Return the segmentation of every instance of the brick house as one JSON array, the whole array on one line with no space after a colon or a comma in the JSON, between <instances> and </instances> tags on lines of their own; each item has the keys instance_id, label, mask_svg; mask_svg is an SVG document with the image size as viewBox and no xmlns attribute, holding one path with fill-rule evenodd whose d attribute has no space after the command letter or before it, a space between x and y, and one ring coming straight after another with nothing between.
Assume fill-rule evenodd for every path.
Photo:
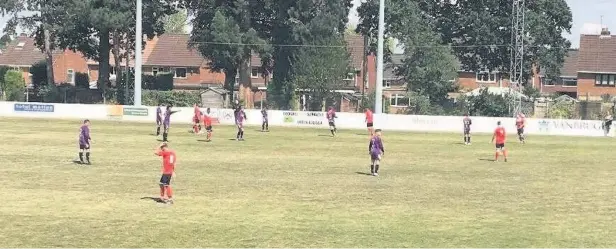
<instances>
[{"instance_id":1,"label":"brick house","mask_svg":"<svg viewBox=\"0 0 616 249\"><path fill-rule=\"evenodd\" d=\"M156 74L160 72L167 72L175 74L174 89L205 89L209 87L220 87L224 85L225 77L223 73L212 72L208 66L207 59L202 57L198 51L188 48L189 35L171 35L165 34L148 41L144 49L143 62L143 74ZM364 49L364 37L354 34L348 34L344 37L348 45L351 62L354 71L343 81L347 82L340 91L344 94L339 104L341 110L353 110L356 106L358 98L365 91L375 86L375 56L365 56ZM264 77L260 70L262 65L258 54L253 54L250 63L250 87L239 83L239 74L236 78L235 97L243 96L247 107L259 106L266 98L267 85L272 79L272 72L268 77ZM365 85L363 79L367 76ZM364 59L366 63L366 70L364 66Z\"/></svg>"},{"instance_id":2,"label":"brick house","mask_svg":"<svg viewBox=\"0 0 616 249\"><path fill-rule=\"evenodd\" d=\"M561 74L558 79L546 79L544 74L539 71L540 83L538 88L542 94L552 94L567 95L574 98L577 98L577 89L578 69L577 65L580 50L573 49L569 50L562 67L560 70Z\"/></svg>"},{"instance_id":3,"label":"brick house","mask_svg":"<svg viewBox=\"0 0 616 249\"><path fill-rule=\"evenodd\" d=\"M605 27L599 35L580 35L580 46L579 50L571 50L566 58L559 78L554 80L548 80L541 77L541 81L540 88L543 93L552 93L565 94L583 100L588 100L593 101L600 100L604 97L611 97L616 96L616 36L610 34L609 30Z\"/></svg>"},{"instance_id":4,"label":"brick house","mask_svg":"<svg viewBox=\"0 0 616 249\"><path fill-rule=\"evenodd\" d=\"M28 86L32 83L30 68L34 65L45 60L45 55L40 49L35 46L35 42L33 38L22 34L9 44L7 46L0 55L0 66L5 66L21 72ZM57 50L53 52L54 83L75 83L75 75L78 73L88 73L87 60L82 54L67 50L61 51Z\"/></svg>"},{"instance_id":5,"label":"brick house","mask_svg":"<svg viewBox=\"0 0 616 249\"><path fill-rule=\"evenodd\" d=\"M579 99L586 100L599 100L604 95L616 96L616 36L610 34L609 29L603 29L602 35L582 35L580 42L580 50L577 65L577 94Z\"/></svg>"}]
</instances>

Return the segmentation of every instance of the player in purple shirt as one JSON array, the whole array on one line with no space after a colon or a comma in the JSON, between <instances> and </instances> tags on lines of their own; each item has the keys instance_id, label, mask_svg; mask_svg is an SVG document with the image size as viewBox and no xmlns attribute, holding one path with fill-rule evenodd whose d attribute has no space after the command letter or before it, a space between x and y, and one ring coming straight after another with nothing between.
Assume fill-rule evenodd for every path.
<instances>
[{"instance_id":1,"label":"player in purple shirt","mask_svg":"<svg viewBox=\"0 0 616 249\"><path fill-rule=\"evenodd\" d=\"M471 129L472 121L467 113L464 117L463 121L464 129L464 141L465 145L470 145L471 143Z\"/></svg>"},{"instance_id":2,"label":"player in purple shirt","mask_svg":"<svg viewBox=\"0 0 616 249\"><path fill-rule=\"evenodd\" d=\"M269 131L268 118L268 112L267 107L265 107L261 110L262 118L262 132Z\"/></svg>"},{"instance_id":3,"label":"player in purple shirt","mask_svg":"<svg viewBox=\"0 0 616 249\"><path fill-rule=\"evenodd\" d=\"M163 142L168 142L168 136L170 125L170 119L171 115L179 111L171 111L172 105L168 105L164 114L163 123L164 130L163 133Z\"/></svg>"},{"instance_id":4,"label":"player in purple shirt","mask_svg":"<svg viewBox=\"0 0 616 249\"><path fill-rule=\"evenodd\" d=\"M86 120L83 121L83 125L80 127L79 140L79 155L80 163L83 164L90 164L90 143L91 141L89 125L90 127L90 121L86 119ZM84 151L86 160L84 162Z\"/></svg>"},{"instance_id":5,"label":"player in purple shirt","mask_svg":"<svg viewBox=\"0 0 616 249\"><path fill-rule=\"evenodd\" d=\"M236 136L237 141L244 141L243 134L244 136L244 122L247 118L246 119L246 115L242 106L239 106L235 111L235 118L236 124L238 128L237 137Z\"/></svg>"},{"instance_id":6,"label":"player in purple shirt","mask_svg":"<svg viewBox=\"0 0 616 249\"><path fill-rule=\"evenodd\" d=\"M156 112L156 121L157 127L156 136L159 136L160 134L161 127L163 122L163 114L162 107L163 109L163 104L161 104L157 107Z\"/></svg>"},{"instance_id":7,"label":"player in purple shirt","mask_svg":"<svg viewBox=\"0 0 616 249\"><path fill-rule=\"evenodd\" d=\"M381 130L377 129L372 137L370 141L369 148L369 153L371 157L371 174L374 176L378 176L378 174L380 163L381 158L385 151L384 150L384 146L381 137Z\"/></svg>"}]
</instances>

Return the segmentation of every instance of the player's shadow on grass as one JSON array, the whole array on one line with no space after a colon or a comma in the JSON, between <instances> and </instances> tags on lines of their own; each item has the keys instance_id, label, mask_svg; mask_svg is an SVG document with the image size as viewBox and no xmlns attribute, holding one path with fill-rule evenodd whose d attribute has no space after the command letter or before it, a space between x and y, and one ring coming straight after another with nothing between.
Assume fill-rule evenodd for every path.
<instances>
[{"instance_id":1,"label":"player's shadow on grass","mask_svg":"<svg viewBox=\"0 0 616 249\"><path fill-rule=\"evenodd\" d=\"M322 137L332 137L332 135L320 134L317 136Z\"/></svg>"},{"instance_id":2,"label":"player's shadow on grass","mask_svg":"<svg viewBox=\"0 0 616 249\"><path fill-rule=\"evenodd\" d=\"M463 145L466 143L460 142L456 142L452 144L456 145Z\"/></svg>"},{"instance_id":3,"label":"player's shadow on grass","mask_svg":"<svg viewBox=\"0 0 616 249\"><path fill-rule=\"evenodd\" d=\"M158 203L165 203L161 198L155 197L143 197L140 199L145 200L150 200L154 201Z\"/></svg>"},{"instance_id":4,"label":"player's shadow on grass","mask_svg":"<svg viewBox=\"0 0 616 249\"><path fill-rule=\"evenodd\" d=\"M486 161L493 162L496 160L492 159L479 158L478 160L482 161Z\"/></svg>"},{"instance_id":5,"label":"player's shadow on grass","mask_svg":"<svg viewBox=\"0 0 616 249\"><path fill-rule=\"evenodd\" d=\"M204 142L208 143L212 141L211 140L201 139L196 140L199 142Z\"/></svg>"},{"instance_id":6,"label":"player's shadow on grass","mask_svg":"<svg viewBox=\"0 0 616 249\"><path fill-rule=\"evenodd\" d=\"M359 172L359 171L354 173L361 175L372 176L371 174L364 172Z\"/></svg>"}]
</instances>

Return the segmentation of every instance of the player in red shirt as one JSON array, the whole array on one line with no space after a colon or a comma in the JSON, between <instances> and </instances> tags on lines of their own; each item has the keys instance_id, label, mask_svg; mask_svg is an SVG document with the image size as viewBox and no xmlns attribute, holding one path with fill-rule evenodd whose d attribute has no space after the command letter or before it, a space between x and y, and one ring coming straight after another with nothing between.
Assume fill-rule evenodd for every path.
<instances>
[{"instance_id":1,"label":"player in red shirt","mask_svg":"<svg viewBox=\"0 0 616 249\"><path fill-rule=\"evenodd\" d=\"M505 162L507 162L507 151L505 147L506 137L506 132L504 128L501 124L501 120L497 122L497 127L494 132L492 139L492 142L495 142L496 147L495 160L493 161L497 162L498 160L499 155L502 153Z\"/></svg>"},{"instance_id":2,"label":"player in red shirt","mask_svg":"<svg viewBox=\"0 0 616 249\"><path fill-rule=\"evenodd\" d=\"M172 189L170 185L171 179L175 174L176 153L172 150L168 148L168 143L162 143L155 152L155 155L161 156L163 160L162 175L160 181L160 198L162 202L173 204L172 193Z\"/></svg>"},{"instance_id":3,"label":"player in red shirt","mask_svg":"<svg viewBox=\"0 0 616 249\"><path fill-rule=\"evenodd\" d=\"M370 132L370 136L372 136L374 135L373 120L373 115L372 111L368 108L365 109L365 114L366 118L365 121L367 124L368 131Z\"/></svg>"},{"instance_id":4,"label":"player in red shirt","mask_svg":"<svg viewBox=\"0 0 616 249\"><path fill-rule=\"evenodd\" d=\"M518 137L521 143L525 143L525 137L524 130L526 121L523 113L519 113L516 119L516 125Z\"/></svg>"},{"instance_id":5,"label":"player in red shirt","mask_svg":"<svg viewBox=\"0 0 616 249\"><path fill-rule=\"evenodd\" d=\"M193 131L196 135L197 134L201 131L201 127L200 120L202 114L200 109L199 108L199 107L196 103L194 106L193 126Z\"/></svg>"},{"instance_id":6,"label":"player in red shirt","mask_svg":"<svg viewBox=\"0 0 616 249\"><path fill-rule=\"evenodd\" d=\"M205 128L207 132L207 138L206 138L208 142L211 141L212 133L212 119L210 116L210 108L208 108L207 107L206 112L203 116L203 121Z\"/></svg>"}]
</instances>

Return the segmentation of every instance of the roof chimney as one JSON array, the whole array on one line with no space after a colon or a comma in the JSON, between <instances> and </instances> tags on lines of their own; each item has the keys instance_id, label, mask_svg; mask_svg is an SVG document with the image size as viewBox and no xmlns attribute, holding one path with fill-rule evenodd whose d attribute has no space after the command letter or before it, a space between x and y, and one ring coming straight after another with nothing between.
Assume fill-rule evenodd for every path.
<instances>
[{"instance_id":1,"label":"roof chimney","mask_svg":"<svg viewBox=\"0 0 616 249\"><path fill-rule=\"evenodd\" d=\"M610 36L611 34L611 33L607 27L606 28L602 28L601 32L601 36Z\"/></svg>"}]
</instances>

